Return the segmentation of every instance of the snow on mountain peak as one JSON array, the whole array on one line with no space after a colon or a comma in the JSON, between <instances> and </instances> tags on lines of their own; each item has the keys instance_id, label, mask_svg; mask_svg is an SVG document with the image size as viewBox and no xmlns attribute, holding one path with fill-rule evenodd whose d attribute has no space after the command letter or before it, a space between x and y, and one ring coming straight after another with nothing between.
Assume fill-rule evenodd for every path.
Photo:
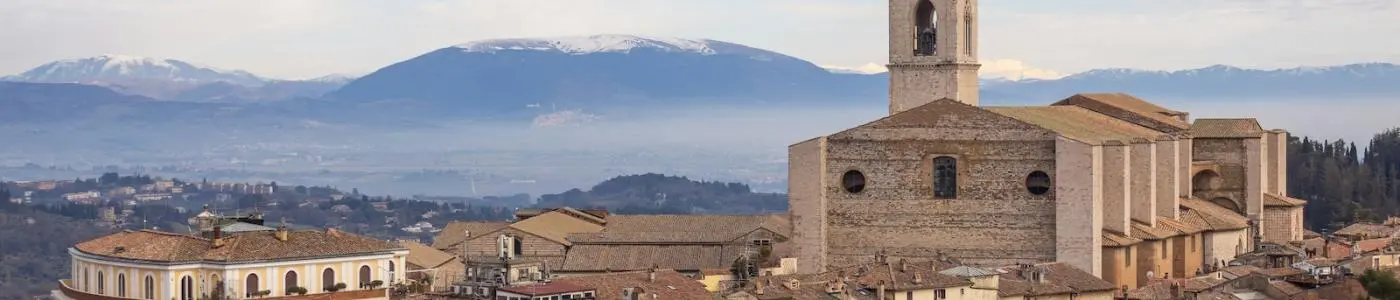
<instances>
[{"instance_id":1,"label":"snow on mountain peak","mask_svg":"<svg viewBox=\"0 0 1400 300\"><path fill-rule=\"evenodd\" d=\"M116 54L103 54L98 56L73 59L66 59L48 63L9 78L15 80L37 82L105 82L139 80L160 80L197 83L222 81L236 84L251 85L261 84L264 80L246 71L222 69L170 59L144 57Z\"/></svg>"},{"instance_id":2,"label":"snow on mountain peak","mask_svg":"<svg viewBox=\"0 0 1400 300\"><path fill-rule=\"evenodd\" d=\"M689 52L710 55L720 52L710 46L716 41L701 39L688 39L669 37L657 37L630 35L598 35L524 39L497 39L476 41L453 46L467 52L494 53L500 51L549 51L560 52L577 55L596 53L627 53L634 49L645 48L671 52Z\"/></svg>"}]
</instances>

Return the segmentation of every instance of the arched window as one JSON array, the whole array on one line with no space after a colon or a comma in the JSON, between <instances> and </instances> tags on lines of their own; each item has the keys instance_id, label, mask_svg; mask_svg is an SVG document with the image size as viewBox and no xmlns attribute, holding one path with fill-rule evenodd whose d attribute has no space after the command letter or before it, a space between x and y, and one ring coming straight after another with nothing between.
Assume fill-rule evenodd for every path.
<instances>
[{"instance_id":1,"label":"arched window","mask_svg":"<svg viewBox=\"0 0 1400 300\"><path fill-rule=\"evenodd\" d=\"M82 290L86 292L91 292L89 281L90 277L90 275L89 271L87 267L84 267L82 271L83 280L82 281Z\"/></svg>"},{"instance_id":2,"label":"arched window","mask_svg":"<svg viewBox=\"0 0 1400 300\"><path fill-rule=\"evenodd\" d=\"M1194 175L1192 179L1193 187L1193 192L1207 192L1219 189L1222 182L1221 181L1219 174L1211 170L1203 170Z\"/></svg>"},{"instance_id":3,"label":"arched window","mask_svg":"<svg viewBox=\"0 0 1400 300\"><path fill-rule=\"evenodd\" d=\"M322 281L323 289L329 289L335 285L335 276L334 271L330 268L326 268L323 272L322 277Z\"/></svg>"},{"instance_id":4,"label":"arched window","mask_svg":"<svg viewBox=\"0 0 1400 300\"><path fill-rule=\"evenodd\" d=\"M213 286L212 290L208 294L214 299L222 299L224 295L224 291L225 287L222 278L215 274L210 274L210 280Z\"/></svg>"},{"instance_id":5,"label":"arched window","mask_svg":"<svg viewBox=\"0 0 1400 300\"><path fill-rule=\"evenodd\" d=\"M295 287L299 286L297 273L294 271L288 271L284 277L284 282L283 286L287 288ZM289 295L291 294L286 294Z\"/></svg>"},{"instance_id":6,"label":"arched window","mask_svg":"<svg viewBox=\"0 0 1400 300\"><path fill-rule=\"evenodd\" d=\"M149 300L153 300L155 295L155 288L154 279L151 275L147 275L144 280L143 287L143 298Z\"/></svg>"},{"instance_id":7,"label":"arched window","mask_svg":"<svg viewBox=\"0 0 1400 300\"><path fill-rule=\"evenodd\" d=\"M933 159L933 179L934 197L940 199L952 199L957 197L957 162L953 157L942 156Z\"/></svg>"},{"instance_id":8,"label":"arched window","mask_svg":"<svg viewBox=\"0 0 1400 300\"><path fill-rule=\"evenodd\" d=\"M928 56L936 54L936 44L938 15L934 6L930 0L920 0L915 6L914 25L915 45L914 52L916 56Z\"/></svg>"},{"instance_id":9,"label":"arched window","mask_svg":"<svg viewBox=\"0 0 1400 300\"><path fill-rule=\"evenodd\" d=\"M126 289L127 291L127 283L125 274L119 273L116 281L117 287L116 285L117 297L127 297Z\"/></svg>"},{"instance_id":10,"label":"arched window","mask_svg":"<svg viewBox=\"0 0 1400 300\"><path fill-rule=\"evenodd\" d=\"M250 274L246 277L245 284L245 298L250 298L254 296L254 293L257 293L261 291L259 288L259 277L255 274Z\"/></svg>"},{"instance_id":11,"label":"arched window","mask_svg":"<svg viewBox=\"0 0 1400 300\"><path fill-rule=\"evenodd\" d=\"M99 270L96 274L97 282L97 294L100 295L105 295L105 281L104 274L103 272Z\"/></svg>"},{"instance_id":12,"label":"arched window","mask_svg":"<svg viewBox=\"0 0 1400 300\"><path fill-rule=\"evenodd\" d=\"M389 280L390 283L395 282L396 277L395 276L395 264L393 260L391 259L388 264Z\"/></svg>"},{"instance_id":13,"label":"arched window","mask_svg":"<svg viewBox=\"0 0 1400 300\"><path fill-rule=\"evenodd\" d=\"M180 281L180 291L179 295L181 300L195 300L195 288L193 278L187 275L182 277Z\"/></svg>"},{"instance_id":14,"label":"arched window","mask_svg":"<svg viewBox=\"0 0 1400 300\"><path fill-rule=\"evenodd\" d=\"M363 265L359 270L359 280L358 284L361 289L367 288L369 284L372 280L371 279L371 269L368 265Z\"/></svg>"}]
</instances>

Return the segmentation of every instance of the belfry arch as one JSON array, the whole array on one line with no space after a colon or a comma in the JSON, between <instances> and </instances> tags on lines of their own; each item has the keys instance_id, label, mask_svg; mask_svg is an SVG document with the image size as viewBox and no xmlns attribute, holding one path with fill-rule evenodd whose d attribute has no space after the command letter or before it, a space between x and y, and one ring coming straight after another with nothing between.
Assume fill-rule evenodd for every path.
<instances>
[{"instance_id":1,"label":"belfry arch","mask_svg":"<svg viewBox=\"0 0 1400 300\"><path fill-rule=\"evenodd\" d=\"M914 21L915 45L914 51L916 56L928 56L935 55L937 47L938 22L938 15L936 7L931 0L918 0L915 9Z\"/></svg>"}]
</instances>

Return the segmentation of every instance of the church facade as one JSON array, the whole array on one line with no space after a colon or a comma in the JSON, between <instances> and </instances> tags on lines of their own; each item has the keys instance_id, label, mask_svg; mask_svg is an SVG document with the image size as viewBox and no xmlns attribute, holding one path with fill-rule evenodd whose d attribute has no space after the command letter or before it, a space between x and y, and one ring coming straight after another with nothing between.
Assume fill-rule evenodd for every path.
<instances>
[{"instance_id":1,"label":"church facade","mask_svg":"<svg viewBox=\"0 0 1400 300\"><path fill-rule=\"evenodd\" d=\"M1286 242L1302 239L1302 201L1286 197L1286 131L1263 129L1253 118L1191 120L1188 115L1121 93L1071 95L1043 106L991 107L978 105L977 0L890 0L890 115L853 128L794 144L789 149L789 193L794 245L800 272L813 273L863 262L882 250L893 257L924 261L944 254L971 263L994 266L1061 261L1121 285L1134 287L1152 277L1185 277L1222 264L1262 242Z\"/></svg>"}]
</instances>

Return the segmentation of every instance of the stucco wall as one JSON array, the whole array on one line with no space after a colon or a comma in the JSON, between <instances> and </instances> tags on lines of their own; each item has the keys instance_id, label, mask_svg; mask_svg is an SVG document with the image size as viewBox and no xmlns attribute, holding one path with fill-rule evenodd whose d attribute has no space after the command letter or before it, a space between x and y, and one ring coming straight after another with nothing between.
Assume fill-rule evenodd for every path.
<instances>
[{"instance_id":1,"label":"stucco wall","mask_svg":"<svg viewBox=\"0 0 1400 300\"><path fill-rule=\"evenodd\" d=\"M1097 276L1102 274L1102 238L1104 199L1103 193L1104 181L1104 151L1103 147L1084 144L1073 140L1062 138L1056 141L1056 176L1058 180L1055 189L1057 195L1055 212L1056 260L1063 262Z\"/></svg>"},{"instance_id":2,"label":"stucco wall","mask_svg":"<svg viewBox=\"0 0 1400 300\"><path fill-rule=\"evenodd\" d=\"M188 275L193 281L193 294L197 297L216 291L216 282L223 281L225 294L238 298L244 297L248 293L247 282L250 274L255 274L258 281L257 290L272 290L271 296L285 295L286 286L285 275L289 270L297 273L297 286L307 287L308 294L323 293L322 272L328 268L334 271L335 283L345 283L348 290L362 290L359 285L359 268L367 265L370 269L370 281L377 280L384 281L384 286L390 285L387 273L388 259L366 258L338 258L275 262L251 262L246 264L226 265L193 264L177 265L143 265L138 263L92 259L80 259L76 257L72 260L75 271L73 278L74 288L80 291L93 294L119 297L118 274L126 275L126 298L144 298L144 277L149 276L153 279L155 299L167 299L179 296L181 280ZM98 289L96 275L100 271L104 274L103 289ZM90 283L85 289L82 283L83 272L87 272ZM403 256L393 258L401 267Z\"/></svg>"},{"instance_id":3,"label":"stucco wall","mask_svg":"<svg viewBox=\"0 0 1400 300\"><path fill-rule=\"evenodd\" d=\"M1195 234L1178 236L1171 239L1172 243L1174 257L1173 259L1172 276L1179 278L1188 278L1196 276L1201 269L1204 256L1202 234Z\"/></svg>"},{"instance_id":4,"label":"stucco wall","mask_svg":"<svg viewBox=\"0 0 1400 300\"><path fill-rule=\"evenodd\" d=\"M1153 278L1162 278L1168 273L1172 271L1172 257L1170 240L1157 240L1153 241L1144 241L1136 245L1136 257L1138 268L1136 274L1138 283L1150 282L1150 278L1147 277L1148 270L1152 272Z\"/></svg>"},{"instance_id":5,"label":"stucco wall","mask_svg":"<svg viewBox=\"0 0 1400 300\"><path fill-rule=\"evenodd\" d=\"M1242 229L1237 230L1208 232L1204 236L1206 252L1203 257L1203 261L1213 265L1217 264L1222 267L1227 266L1228 262L1232 260L1242 252L1246 235L1246 230Z\"/></svg>"},{"instance_id":6,"label":"stucco wall","mask_svg":"<svg viewBox=\"0 0 1400 300\"><path fill-rule=\"evenodd\" d=\"M1105 280L1115 284L1115 286L1128 286L1130 290L1138 287L1136 274L1138 269L1137 265L1135 249L1137 247L1129 246L1127 247L1121 247L1105 248L1103 252L1103 271L1101 277Z\"/></svg>"},{"instance_id":7,"label":"stucco wall","mask_svg":"<svg viewBox=\"0 0 1400 300\"><path fill-rule=\"evenodd\" d=\"M798 259L798 269L800 273L810 274L825 271L826 258L825 254L826 204L823 194L824 178L824 147L825 137L806 141L793 145L789 149L789 214L793 225L792 242L794 253Z\"/></svg>"}]
</instances>

